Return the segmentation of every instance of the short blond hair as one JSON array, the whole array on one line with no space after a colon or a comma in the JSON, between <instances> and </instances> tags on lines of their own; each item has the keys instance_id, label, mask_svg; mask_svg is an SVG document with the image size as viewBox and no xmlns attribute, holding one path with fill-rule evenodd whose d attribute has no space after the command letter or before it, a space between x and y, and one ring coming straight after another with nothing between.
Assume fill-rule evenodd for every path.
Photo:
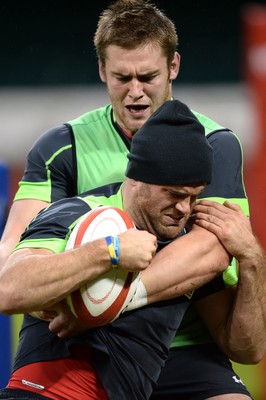
<instances>
[{"instance_id":1,"label":"short blond hair","mask_svg":"<svg viewBox=\"0 0 266 400\"><path fill-rule=\"evenodd\" d=\"M101 13L94 37L94 44L98 58L105 66L105 51L108 46L112 45L116 45L126 49L133 49L137 47L151 43L159 46L162 50L163 54L166 57L169 68L178 44L178 38L174 23L160 10L153 4L146 0L117 0Z\"/></svg>"}]
</instances>

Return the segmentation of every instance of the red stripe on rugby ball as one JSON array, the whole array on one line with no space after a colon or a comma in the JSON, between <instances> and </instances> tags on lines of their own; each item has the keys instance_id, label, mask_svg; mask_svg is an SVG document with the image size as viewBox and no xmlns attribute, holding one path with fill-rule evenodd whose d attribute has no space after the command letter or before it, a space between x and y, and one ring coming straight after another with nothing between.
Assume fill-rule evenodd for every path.
<instances>
[{"instance_id":1,"label":"red stripe on rugby ball","mask_svg":"<svg viewBox=\"0 0 266 400\"><path fill-rule=\"evenodd\" d=\"M107 324L114 320L119 313L123 306L127 297L129 290L131 284L133 279L133 273L129 272L127 276L124 284L119 295L116 299L105 311L100 314L96 316L92 315L84 303L80 290L73 292L71 296L72 298L72 303L78 318L91 327L99 327Z\"/></svg>"},{"instance_id":2,"label":"red stripe on rugby ball","mask_svg":"<svg viewBox=\"0 0 266 400\"><path fill-rule=\"evenodd\" d=\"M116 211L121 217L125 223L127 228L128 229L133 228L135 227L133 222L127 214L122 210L118 208L109 206L104 206L91 210L93 211L89 212L87 216L81 224L76 236L75 242L75 246L80 245L82 242L83 237L92 221L100 214L101 214L105 211L110 209ZM112 233L109 234L112 235Z\"/></svg>"}]
</instances>

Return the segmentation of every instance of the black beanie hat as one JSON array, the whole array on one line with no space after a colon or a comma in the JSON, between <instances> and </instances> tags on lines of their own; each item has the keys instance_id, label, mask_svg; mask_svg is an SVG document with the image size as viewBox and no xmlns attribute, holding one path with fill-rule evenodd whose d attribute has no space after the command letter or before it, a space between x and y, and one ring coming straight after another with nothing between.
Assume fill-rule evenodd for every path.
<instances>
[{"instance_id":1,"label":"black beanie hat","mask_svg":"<svg viewBox=\"0 0 266 400\"><path fill-rule=\"evenodd\" d=\"M162 185L186 185L211 182L213 159L212 149L205 136L205 131L203 126L186 105L177 100L172 100L166 102L157 110L152 115L133 137L130 153L128 155L129 162L126 172L126 176L146 183Z\"/></svg>"}]
</instances>

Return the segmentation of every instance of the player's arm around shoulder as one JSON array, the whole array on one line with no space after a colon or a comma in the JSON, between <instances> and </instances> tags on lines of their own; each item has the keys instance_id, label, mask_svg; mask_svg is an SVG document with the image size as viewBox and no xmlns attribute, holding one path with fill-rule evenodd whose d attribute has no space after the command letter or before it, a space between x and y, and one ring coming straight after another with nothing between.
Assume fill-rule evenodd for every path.
<instances>
[{"instance_id":1,"label":"player's arm around shoulder","mask_svg":"<svg viewBox=\"0 0 266 400\"><path fill-rule=\"evenodd\" d=\"M0 311L6 314L21 313L42 310L50 307L64 299L69 294L87 281L96 277L110 268L110 260L104 239L100 239L92 245L90 242L75 249L57 254L51 250L46 248L21 248L15 251L10 255L3 268L0 277L0 289L3 294L0 306Z\"/></svg>"},{"instance_id":2,"label":"player's arm around shoulder","mask_svg":"<svg viewBox=\"0 0 266 400\"><path fill-rule=\"evenodd\" d=\"M162 249L153 259L149 268L142 273L142 280L147 290L149 303L174 298L182 295L203 285L211 280L226 269L229 263L229 256L227 252L214 234L198 226L193 225L192 230L188 233L175 240Z\"/></svg>"},{"instance_id":3,"label":"player's arm around shoulder","mask_svg":"<svg viewBox=\"0 0 266 400\"><path fill-rule=\"evenodd\" d=\"M89 281L94 279L110 269L112 265L105 238L101 238L92 242L84 244L76 248L58 253L54 253L51 249L22 247L10 255L3 268L0 275L0 289L1 293L0 306L0 312L7 314L29 312L47 309L63 300L71 293ZM148 267L156 250L156 238L147 232L131 229L119 235L120 245L119 267L132 271L140 271Z\"/></svg>"},{"instance_id":4,"label":"player's arm around shoulder","mask_svg":"<svg viewBox=\"0 0 266 400\"><path fill-rule=\"evenodd\" d=\"M223 204L209 201L201 201L195 208L197 224L214 233L232 256L239 262L239 281L237 286L225 290L198 302L198 309L215 339L226 354L235 361L248 364L259 362L266 352L266 340L265 336L266 326L266 266L264 253L257 239L253 233L250 221L241 209L240 206L227 201Z\"/></svg>"}]
</instances>

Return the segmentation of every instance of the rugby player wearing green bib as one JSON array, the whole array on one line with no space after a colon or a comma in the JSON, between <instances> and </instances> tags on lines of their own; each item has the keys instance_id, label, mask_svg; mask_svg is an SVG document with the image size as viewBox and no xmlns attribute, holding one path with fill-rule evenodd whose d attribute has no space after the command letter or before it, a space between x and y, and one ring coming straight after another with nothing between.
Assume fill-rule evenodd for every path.
<instances>
[{"instance_id":1,"label":"rugby player wearing green bib","mask_svg":"<svg viewBox=\"0 0 266 400\"><path fill-rule=\"evenodd\" d=\"M111 101L110 105L90 112L64 125L49 130L37 141L29 153L27 166L13 205L3 238L2 244L4 255L9 253L27 224L38 211L49 203L61 198L71 196L105 184L123 180L131 137L163 102L172 98L172 82L179 73L180 57L176 51L177 37L173 23L153 6L141 1L118 1L101 15L95 37L95 44L99 60L99 71L102 81L106 83ZM195 392L199 394L199 399L232 393L240 393L235 399L246 398L246 392L244 387L232 379L233 373L227 358L218 350L192 307L177 334L170 352L171 374L167 373L168 362L164 371L171 378L172 382L160 382L162 394L158 391L158 396L165 400L167 395L184 400L184 390L187 398L197 399ZM214 150L215 165L212 183L203 193L203 198L214 199L222 203L227 199L239 204L248 216L248 205L242 177L242 150L238 139L231 131L222 127L201 114L193 112L204 126L206 135ZM265 344L260 305L258 301L252 310L252 317L248 309L238 316L241 320L242 330L234 333L226 343L215 337L224 352L237 361L250 363L257 362L264 354ZM220 244L210 233L203 231L194 236L187 235L187 247L179 248L178 242L164 250L165 258L181 266L188 263L200 266L204 261L203 255ZM238 281L234 263L224 275L225 283L231 285ZM255 284L245 290L261 291L259 299L266 295L260 285L262 280L254 276L253 280ZM58 316L51 324L51 329L63 332ZM245 349L245 355L238 351L247 336L251 338L249 345ZM195 351L202 364L195 364ZM194 384L191 380L192 375L198 381ZM127 33L129 24L132 28L129 36ZM235 307L235 315L239 311Z\"/></svg>"}]
</instances>

